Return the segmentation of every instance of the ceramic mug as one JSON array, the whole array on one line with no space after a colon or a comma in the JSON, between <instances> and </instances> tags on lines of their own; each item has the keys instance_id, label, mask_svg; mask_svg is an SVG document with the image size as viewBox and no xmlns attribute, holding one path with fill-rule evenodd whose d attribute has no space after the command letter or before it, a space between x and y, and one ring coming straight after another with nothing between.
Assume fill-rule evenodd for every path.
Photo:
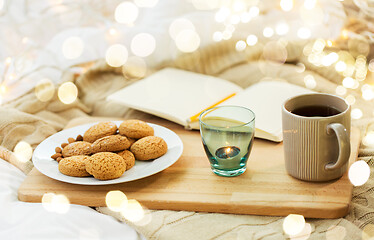
<instances>
[{"instance_id":1,"label":"ceramic mug","mask_svg":"<svg viewBox=\"0 0 374 240\"><path fill-rule=\"evenodd\" d=\"M334 95L317 93L299 95L285 101L282 108L283 140L286 172L297 179L308 181L326 181L339 178L347 171L350 154L350 143L351 109L349 104L342 98Z\"/></svg>"}]
</instances>

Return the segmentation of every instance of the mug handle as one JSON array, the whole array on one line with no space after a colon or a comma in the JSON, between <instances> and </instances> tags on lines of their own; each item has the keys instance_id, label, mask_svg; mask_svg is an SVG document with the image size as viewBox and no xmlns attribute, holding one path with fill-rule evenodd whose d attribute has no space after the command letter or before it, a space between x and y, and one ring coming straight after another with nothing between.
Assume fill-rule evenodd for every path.
<instances>
[{"instance_id":1,"label":"mug handle","mask_svg":"<svg viewBox=\"0 0 374 240\"><path fill-rule=\"evenodd\" d=\"M332 170L337 169L341 167L348 162L351 150L350 147L350 143L348 134L346 129L342 124L338 123L332 123L327 126L327 132L328 134L332 134L334 132L338 140L339 150L339 155L337 161L332 163L328 163L325 167L326 170Z\"/></svg>"}]
</instances>

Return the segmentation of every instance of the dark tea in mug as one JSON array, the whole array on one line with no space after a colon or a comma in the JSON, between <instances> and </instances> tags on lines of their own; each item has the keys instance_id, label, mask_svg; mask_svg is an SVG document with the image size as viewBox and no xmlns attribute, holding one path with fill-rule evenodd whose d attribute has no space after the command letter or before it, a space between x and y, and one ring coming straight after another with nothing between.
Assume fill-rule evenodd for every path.
<instances>
[{"instance_id":1,"label":"dark tea in mug","mask_svg":"<svg viewBox=\"0 0 374 240\"><path fill-rule=\"evenodd\" d=\"M342 112L333 107L324 105L312 105L310 106L304 106L293 110L290 112L296 115L307 117L327 117L336 115Z\"/></svg>"}]
</instances>

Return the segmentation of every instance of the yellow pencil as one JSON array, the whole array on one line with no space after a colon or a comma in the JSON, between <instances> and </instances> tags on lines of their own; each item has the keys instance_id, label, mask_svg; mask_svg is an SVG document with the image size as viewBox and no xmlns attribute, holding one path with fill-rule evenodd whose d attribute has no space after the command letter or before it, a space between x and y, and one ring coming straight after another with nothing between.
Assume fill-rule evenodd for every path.
<instances>
[{"instance_id":1,"label":"yellow pencil","mask_svg":"<svg viewBox=\"0 0 374 240\"><path fill-rule=\"evenodd\" d=\"M210 108L212 108L216 106L230 98L236 95L236 93L233 93L219 101L212 105L204 109L198 113L192 116L188 119L189 122L193 122L198 120L198 116L199 117L201 113Z\"/></svg>"}]
</instances>

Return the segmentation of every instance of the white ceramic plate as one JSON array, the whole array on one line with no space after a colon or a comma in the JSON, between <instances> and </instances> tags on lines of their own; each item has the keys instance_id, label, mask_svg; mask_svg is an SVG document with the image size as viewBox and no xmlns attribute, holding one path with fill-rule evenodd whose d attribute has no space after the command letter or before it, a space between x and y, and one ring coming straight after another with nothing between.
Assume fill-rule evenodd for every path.
<instances>
[{"instance_id":1,"label":"white ceramic plate","mask_svg":"<svg viewBox=\"0 0 374 240\"><path fill-rule=\"evenodd\" d=\"M136 161L135 166L123 174L120 178L102 181L91 177L73 177L62 174L58 169L58 163L49 156L55 154L55 148L66 142L69 137L75 138L79 134L83 135L87 129L97 123L91 123L67 129L59 132L49 137L39 144L35 150L32 157L34 165L41 173L51 178L61 181L69 183L85 185L104 185L121 183L140 179L157 173L167 168L177 161L181 155L183 150L183 144L179 136L172 131L164 127L155 124L147 123L154 128L154 135L161 137L165 140L168 146L168 150L166 154L156 159L149 161ZM123 121L112 121L118 125Z\"/></svg>"}]
</instances>

